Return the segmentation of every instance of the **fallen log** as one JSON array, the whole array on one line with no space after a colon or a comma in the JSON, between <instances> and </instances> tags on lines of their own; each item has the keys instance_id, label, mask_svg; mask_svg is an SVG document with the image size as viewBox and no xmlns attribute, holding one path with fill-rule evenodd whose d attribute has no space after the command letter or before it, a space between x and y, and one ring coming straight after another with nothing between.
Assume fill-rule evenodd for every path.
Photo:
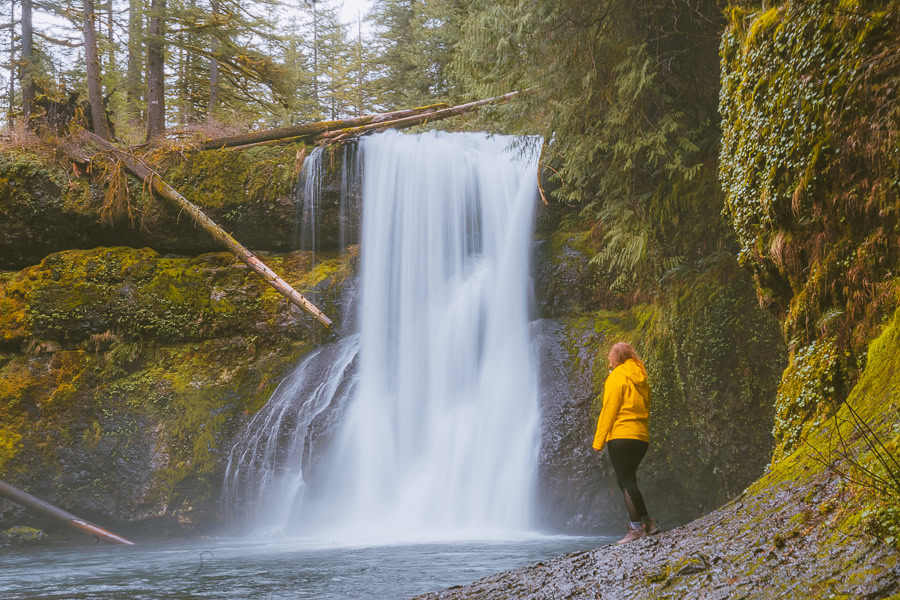
<instances>
[{"instance_id":1,"label":"fallen log","mask_svg":"<svg viewBox=\"0 0 900 600\"><path fill-rule=\"evenodd\" d=\"M216 138L203 142L198 149L205 150L243 146L293 138L309 138L333 129L339 129L392 120L429 112L448 107L447 103L441 103L426 106L358 117L345 120L327 121L322 121L260 131L239 135Z\"/></svg>"},{"instance_id":2,"label":"fallen log","mask_svg":"<svg viewBox=\"0 0 900 600\"><path fill-rule=\"evenodd\" d=\"M401 129L411 127L428 122L440 120L459 115L482 106L504 104L516 96L520 92L511 92L504 95L422 113L403 117L392 120L342 128L329 129L313 137L314 143L333 143L342 141L348 138L357 137L375 131L386 129Z\"/></svg>"},{"instance_id":3,"label":"fallen log","mask_svg":"<svg viewBox=\"0 0 900 600\"><path fill-rule=\"evenodd\" d=\"M5 482L0 480L0 496L8 499L46 517L59 521L76 530L94 537L100 541L116 544L134 545L134 543L92 523L78 517Z\"/></svg>"},{"instance_id":4,"label":"fallen log","mask_svg":"<svg viewBox=\"0 0 900 600\"><path fill-rule=\"evenodd\" d=\"M335 143L345 139L384 129L403 129L428 122L449 118L488 105L505 104L520 92L512 92L504 95L471 102L451 107L445 103L343 120L318 122L289 127L266 130L244 135L213 139L202 143L197 149L236 148L242 149L262 145L299 141L315 143Z\"/></svg>"},{"instance_id":5,"label":"fallen log","mask_svg":"<svg viewBox=\"0 0 900 600\"><path fill-rule=\"evenodd\" d=\"M73 136L78 142L91 144L110 153L157 194L169 201L186 213L199 225L269 283L273 287L291 302L314 317L326 327L332 327L332 321L311 302L298 292L251 252L215 223L197 207L166 182L142 160L94 134L82 129ZM62 144L61 148L76 160L83 161L85 157L84 151L73 150L72 144Z\"/></svg>"}]
</instances>

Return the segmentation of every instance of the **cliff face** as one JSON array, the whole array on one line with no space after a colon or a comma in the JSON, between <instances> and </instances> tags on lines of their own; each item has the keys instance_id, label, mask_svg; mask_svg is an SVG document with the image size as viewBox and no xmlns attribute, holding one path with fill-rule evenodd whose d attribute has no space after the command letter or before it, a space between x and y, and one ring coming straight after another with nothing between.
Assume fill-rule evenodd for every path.
<instances>
[{"instance_id":1,"label":"cliff face","mask_svg":"<svg viewBox=\"0 0 900 600\"><path fill-rule=\"evenodd\" d=\"M575 532L620 530L627 516L607 456L595 453L591 447L607 370L606 356L611 345L620 340L632 342L647 365L652 386L651 413L651 448L640 470L641 487L652 513L669 526L697 518L737 495L761 473L771 454L773 412L771 404L784 363L784 347L775 320L758 307L749 277L734 265L673 285L668 295L655 302L616 311L615 302L604 291L602 279L589 263L588 231L566 231L563 226L540 243L535 256L537 303L545 318L537 323L542 405L541 500L542 519L549 526Z\"/></svg>"},{"instance_id":2,"label":"cliff face","mask_svg":"<svg viewBox=\"0 0 900 600\"><path fill-rule=\"evenodd\" d=\"M284 374L326 335L312 319L291 305L229 253L211 253L192 258L165 258L153 250L118 247L54 252L35 266L0 276L0 477L79 515L124 531L137 529L158 534L201 530L217 521L223 461L240 424L263 405ZM312 268L309 252L266 256L268 263L340 324L346 289L351 283L355 252L325 257ZM24 522L43 524L6 501L0 503L0 526Z\"/></svg>"}]
</instances>

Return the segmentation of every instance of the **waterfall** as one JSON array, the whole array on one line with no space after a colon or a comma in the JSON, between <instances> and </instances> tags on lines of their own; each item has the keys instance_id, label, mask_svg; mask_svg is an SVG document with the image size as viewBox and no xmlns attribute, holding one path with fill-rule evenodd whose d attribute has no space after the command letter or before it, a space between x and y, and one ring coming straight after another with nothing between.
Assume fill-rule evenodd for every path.
<instances>
[{"instance_id":1,"label":"waterfall","mask_svg":"<svg viewBox=\"0 0 900 600\"><path fill-rule=\"evenodd\" d=\"M339 222L339 235L338 244L341 251L351 244L357 243L359 239L359 229L358 225L359 215L358 196L362 186L361 181L362 168L360 158L359 145L354 142L347 142L342 149L342 161L340 194L338 218Z\"/></svg>"},{"instance_id":2,"label":"waterfall","mask_svg":"<svg viewBox=\"0 0 900 600\"><path fill-rule=\"evenodd\" d=\"M295 234L298 248L302 250L310 250L314 252L318 249L317 245L319 212L322 178L322 165L323 147L316 147L304 160L301 170L301 175L296 186L294 195L298 213L295 221L298 230Z\"/></svg>"},{"instance_id":3,"label":"waterfall","mask_svg":"<svg viewBox=\"0 0 900 600\"><path fill-rule=\"evenodd\" d=\"M534 163L509 150L511 137L432 132L413 136L389 132L364 138L359 147L362 158L362 209L358 333L315 352L290 375L241 435L232 452L226 479L226 500L235 519L248 516L255 529L300 536L375 542L411 539L481 538L514 534L529 529L539 444L536 366L529 323L530 247L536 188Z\"/></svg>"}]
</instances>

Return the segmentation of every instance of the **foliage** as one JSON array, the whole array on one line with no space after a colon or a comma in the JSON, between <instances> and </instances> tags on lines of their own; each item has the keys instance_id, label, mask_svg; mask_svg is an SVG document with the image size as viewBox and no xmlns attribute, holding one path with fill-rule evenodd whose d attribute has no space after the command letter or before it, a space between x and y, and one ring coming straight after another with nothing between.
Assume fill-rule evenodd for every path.
<instances>
[{"instance_id":1,"label":"foliage","mask_svg":"<svg viewBox=\"0 0 900 600\"><path fill-rule=\"evenodd\" d=\"M786 338L796 345L807 345L820 336L834 336L839 347L861 352L894 302L894 279L900 258L898 204L900 157L896 150L900 133L900 107L896 93L900 53L900 6L894 1L855 4L819 0L802 3L784 3L764 10L755 3L733 9L721 46L722 87L720 97L723 135L720 156L720 176L726 199L723 213L738 237L740 261L754 272L762 302L783 319Z\"/></svg>"},{"instance_id":2,"label":"foliage","mask_svg":"<svg viewBox=\"0 0 900 600\"><path fill-rule=\"evenodd\" d=\"M822 339L813 342L796 351L783 375L775 401L776 416L773 431L776 443L775 460L794 450L803 436L804 430L812 416L818 414L823 417L825 410L832 406L840 387L839 378L839 353L833 339Z\"/></svg>"},{"instance_id":3,"label":"foliage","mask_svg":"<svg viewBox=\"0 0 900 600\"><path fill-rule=\"evenodd\" d=\"M715 35L721 19L715 2L679 2L664 8L652 2L582 2L574 0L532 2L474 0L470 2L453 68L468 94L483 97L518 89L530 92L522 100L488 115L507 131L543 135L542 163L548 166L546 178L559 202L583 205L585 216L597 219L604 243L594 261L615 274L613 282L617 289L645 295L656 291L659 279L673 267L697 268L704 258L731 246L729 234L715 214L721 206L715 180L716 115L714 99L717 91Z\"/></svg>"}]
</instances>

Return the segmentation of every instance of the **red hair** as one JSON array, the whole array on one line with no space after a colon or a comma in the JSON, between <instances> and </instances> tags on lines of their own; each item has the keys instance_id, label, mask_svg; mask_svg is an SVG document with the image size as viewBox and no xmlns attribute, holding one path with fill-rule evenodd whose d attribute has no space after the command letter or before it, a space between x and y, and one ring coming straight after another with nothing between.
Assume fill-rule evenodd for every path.
<instances>
[{"instance_id":1,"label":"red hair","mask_svg":"<svg viewBox=\"0 0 900 600\"><path fill-rule=\"evenodd\" d=\"M625 363L628 359L633 359L639 362L641 361L634 348L628 342L618 342L612 346L610 353L617 363L615 366Z\"/></svg>"}]
</instances>

